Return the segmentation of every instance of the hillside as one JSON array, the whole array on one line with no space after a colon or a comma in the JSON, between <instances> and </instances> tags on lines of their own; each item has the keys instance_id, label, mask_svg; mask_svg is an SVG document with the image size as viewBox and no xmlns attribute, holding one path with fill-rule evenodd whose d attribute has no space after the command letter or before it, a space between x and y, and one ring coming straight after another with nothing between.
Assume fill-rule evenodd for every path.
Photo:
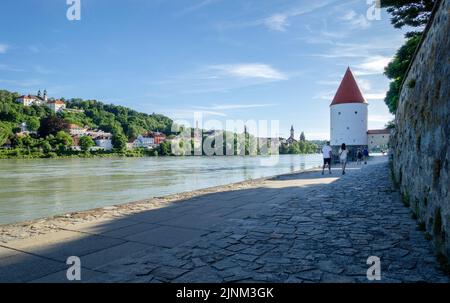
<instances>
[{"instance_id":1,"label":"hillside","mask_svg":"<svg viewBox=\"0 0 450 303\"><path fill-rule=\"evenodd\" d=\"M65 100L68 109L79 109L85 112L63 112L56 114L67 123L77 124L81 126L87 125L92 128L97 128L106 132L110 132L116 135L125 135L129 140L138 136L138 135L147 131L159 131L168 134L172 124L172 120L166 116L155 114L150 114L141 113L126 107L103 103L99 101L93 100L72 99L70 100ZM43 120L52 116L51 110L44 106L39 106L35 105L27 107L20 104L15 101L20 94L4 90L0 90L0 145L3 145L7 140L12 138L15 133L22 122L26 123L29 131L37 131L39 136L39 130Z\"/></svg>"}]
</instances>

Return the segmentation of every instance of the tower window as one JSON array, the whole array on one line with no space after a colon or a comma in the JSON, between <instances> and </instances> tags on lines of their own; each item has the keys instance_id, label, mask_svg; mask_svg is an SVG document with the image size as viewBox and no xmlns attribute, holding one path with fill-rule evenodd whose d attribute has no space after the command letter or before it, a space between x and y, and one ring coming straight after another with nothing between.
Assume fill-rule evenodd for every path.
<instances>
[{"instance_id":1,"label":"tower window","mask_svg":"<svg viewBox=\"0 0 450 303\"><path fill-rule=\"evenodd\" d=\"M358 111L355 111L355 114L358 114Z\"/></svg>"},{"instance_id":2,"label":"tower window","mask_svg":"<svg viewBox=\"0 0 450 303\"><path fill-rule=\"evenodd\" d=\"M341 112L338 112L338 115L341 115Z\"/></svg>"},{"instance_id":3,"label":"tower window","mask_svg":"<svg viewBox=\"0 0 450 303\"><path fill-rule=\"evenodd\" d=\"M351 129L349 128L351 127L347 127L347 130Z\"/></svg>"}]
</instances>

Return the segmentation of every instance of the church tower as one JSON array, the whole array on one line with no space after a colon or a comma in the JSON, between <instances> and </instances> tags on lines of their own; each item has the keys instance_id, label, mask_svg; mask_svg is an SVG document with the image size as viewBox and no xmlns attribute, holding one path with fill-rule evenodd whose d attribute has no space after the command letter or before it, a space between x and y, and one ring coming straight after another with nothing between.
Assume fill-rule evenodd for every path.
<instances>
[{"instance_id":1,"label":"church tower","mask_svg":"<svg viewBox=\"0 0 450 303\"><path fill-rule=\"evenodd\" d=\"M295 137L295 133L293 125L291 127L290 134L290 138L294 139Z\"/></svg>"},{"instance_id":2,"label":"church tower","mask_svg":"<svg viewBox=\"0 0 450 303\"><path fill-rule=\"evenodd\" d=\"M348 146L351 154L353 154L357 148L367 147L368 141L368 137L367 133L368 129L368 104L364 98L350 69L348 68L334 98L330 106L331 130L331 138L330 142L333 149L338 149L343 142Z\"/></svg>"}]
</instances>

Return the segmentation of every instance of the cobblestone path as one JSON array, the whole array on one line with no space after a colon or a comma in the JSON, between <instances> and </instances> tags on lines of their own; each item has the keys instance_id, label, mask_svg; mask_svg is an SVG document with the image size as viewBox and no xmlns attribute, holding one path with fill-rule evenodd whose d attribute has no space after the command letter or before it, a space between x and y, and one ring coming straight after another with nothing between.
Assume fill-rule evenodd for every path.
<instances>
[{"instance_id":1,"label":"cobblestone path","mask_svg":"<svg viewBox=\"0 0 450 303\"><path fill-rule=\"evenodd\" d=\"M381 282L449 282L448 277L441 272L424 233L418 230L416 221L412 219L410 210L403 205L397 193L391 189L386 159L360 168L352 165L345 176L340 176L338 169L331 175L322 176L317 172L283 176L265 182L261 187L205 197L213 208L197 217L200 222L223 212L223 208L217 208L218 204L242 205L239 209L241 216L225 216L226 220L211 221L202 234L194 239L171 248L153 247L96 269L104 274L95 276L90 281L178 282L369 282L365 273L369 267L366 263L369 256L378 256L381 261Z\"/></svg>"}]
</instances>

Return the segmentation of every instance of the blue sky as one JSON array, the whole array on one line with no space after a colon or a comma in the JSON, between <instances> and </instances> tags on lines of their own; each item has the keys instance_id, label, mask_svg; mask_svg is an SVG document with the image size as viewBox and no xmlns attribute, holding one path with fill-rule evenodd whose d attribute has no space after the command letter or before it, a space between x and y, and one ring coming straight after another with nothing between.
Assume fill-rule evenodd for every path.
<instances>
[{"instance_id":1,"label":"blue sky","mask_svg":"<svg viewBox=\"0 0 450 303\"><path fill-rule=\"evenodd\" d=\"M70 21L65 17L68 6L65 0L2 0L0 4L0 88L25 93L34 93L39 89L47 89L51 97L95 99L125 106L148 113L163 113L174 119L193 119L193 112L202 111L205 119L230 120L280 120L281 136L287 136L292 123L298 135L304 130L308 139L320 139L329 137L329 104L348 65L352 68L369 104L369 128L382 128L391 118L383 101L389 82L382 73L384 67L404 40L402 31L393 28L385 11L381 15L381 20L370 21L366 16L369 6L365 0L289 0L81 0L81 21Z\"/></svg>"}]
</instances>

